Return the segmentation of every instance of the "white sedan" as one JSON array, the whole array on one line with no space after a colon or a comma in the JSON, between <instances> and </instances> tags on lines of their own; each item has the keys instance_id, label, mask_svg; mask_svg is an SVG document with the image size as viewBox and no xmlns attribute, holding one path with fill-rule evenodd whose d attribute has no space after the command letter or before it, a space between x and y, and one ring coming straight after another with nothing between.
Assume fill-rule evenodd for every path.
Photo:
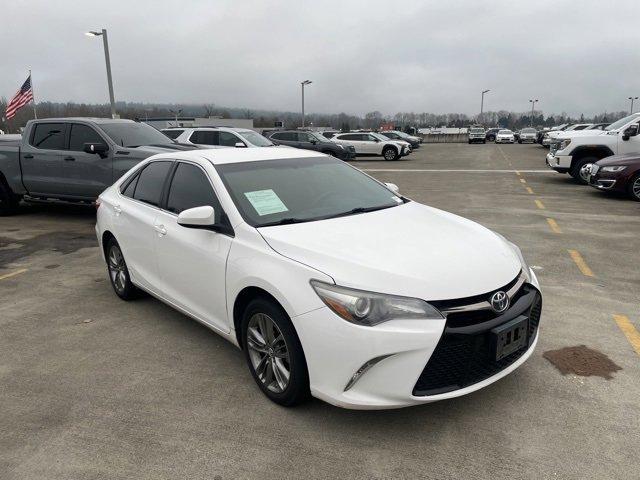
<instances>
[{"instance_id":1,"label":"white sedan","mask_svg":"<svg viewBox=\"0 0 640 480\"><path fill-rule=\"evenodd\" d=\"M497 132L495 140L495 143L514 143L515 141L515 137L514 133L510 130L506 129L502 129Z\"/></svg>"},{"instance_id":2,"label":"white sedan","mask_svg":"<svg viewBox=\"0 0 640 480\"><path fill-rule=\"evenodd\" d=\"M469 220L420 204L398 194L396 185L383 184L338 159L310 151L276 147L271 148L200 150L155 155L140 163L99 196L96 230L115 294L128 301L143 290L202 323L242 349L254 380L267 397L282 405L291 406L313 396L342 407L366 409L402 407L460 396L489 385L519 367L532 353L537 341L542 299L537 279L517 247L501 236Z\"/></svg>"}]
</instances>

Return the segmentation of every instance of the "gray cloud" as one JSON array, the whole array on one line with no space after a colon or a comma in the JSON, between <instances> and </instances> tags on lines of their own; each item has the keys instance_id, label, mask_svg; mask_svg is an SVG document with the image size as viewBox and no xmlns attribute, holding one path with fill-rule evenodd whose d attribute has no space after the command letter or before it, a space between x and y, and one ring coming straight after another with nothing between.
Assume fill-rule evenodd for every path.
<instances>
[{"instance_id":1,"label":"gray cloud","mask_svg":"<svg viewBox=\"0 0 640 480\"><path fill-rule=\"evenodd\" d=\"M538 107L548 113L590 114L627 108L627 96L639 94L638 67L640 60L636 2L560 1L356 1L240 1L236 0L134 1L76 1L22 0L2 4L0 96L10 97L24 79L26 69L33 68L36 99L84 102L107 102L107 95L101 39L85 37L83 31L105 27L109 32L116 100L130 101L204 103L266 109L299 110L301 80L309 78L315 82L307 89L307 111L324 113L345 111L349 113L413 111L478 113L481 89L492 89L485 101L485 109L526 111L529 97L541 99Z\"/></svg>"}]
</instances>

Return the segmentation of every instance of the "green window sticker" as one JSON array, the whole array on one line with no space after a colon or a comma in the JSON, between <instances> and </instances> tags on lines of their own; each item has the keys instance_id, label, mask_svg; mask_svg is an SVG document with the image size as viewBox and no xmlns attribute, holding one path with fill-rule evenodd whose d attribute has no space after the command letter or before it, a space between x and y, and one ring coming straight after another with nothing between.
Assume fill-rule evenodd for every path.
<instances>
[{"instance_id":1,"label":"green window sticker","mask_svg":"<svg viewBox=\"0 0 640 480\"><path fill-rule=\"evenodd\" d=\"M261 216L289 211L288 209L275 192L271 189L257 191L245 192L244 194L258 214Z\"/></svg>"}]
</instances>

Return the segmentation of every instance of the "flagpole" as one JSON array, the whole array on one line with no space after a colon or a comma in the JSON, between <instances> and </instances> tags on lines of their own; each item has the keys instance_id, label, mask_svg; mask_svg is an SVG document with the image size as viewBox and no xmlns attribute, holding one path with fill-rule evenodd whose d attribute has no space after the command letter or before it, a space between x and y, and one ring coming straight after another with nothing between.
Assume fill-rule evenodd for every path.
<instances>
[{"instance_id":1,"label":"flagpole","mask_svg":"<svg viewBox=\"0 0 640 480\"><path fill-rule=\"evenodd\" d=\"M32 94L33 98L32 102L34 114L34 118L36 119L38 118L37 115L36 104L34 92L33 82L31 69L29 69L29 77L31 85Z\"/></svg>"}]
</instances>

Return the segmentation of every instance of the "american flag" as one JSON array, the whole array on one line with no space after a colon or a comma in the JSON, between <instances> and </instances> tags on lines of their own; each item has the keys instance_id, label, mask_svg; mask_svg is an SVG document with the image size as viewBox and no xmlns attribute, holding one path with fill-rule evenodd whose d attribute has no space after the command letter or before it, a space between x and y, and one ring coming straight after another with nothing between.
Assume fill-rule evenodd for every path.
<instances>
[{"instance_id":1,"label":"american flag","mask_svg":"<svg viewBox=\"0 0 640 480\"><path fill-rule=\"evenodd\" d=\"M15 116L16 113L19 109L33 100L33 92L31 82L31 74L29 76L20 89L10 101L7 105L6 111L5 115L7 120Z\"/></svg>"}]
</instances>

